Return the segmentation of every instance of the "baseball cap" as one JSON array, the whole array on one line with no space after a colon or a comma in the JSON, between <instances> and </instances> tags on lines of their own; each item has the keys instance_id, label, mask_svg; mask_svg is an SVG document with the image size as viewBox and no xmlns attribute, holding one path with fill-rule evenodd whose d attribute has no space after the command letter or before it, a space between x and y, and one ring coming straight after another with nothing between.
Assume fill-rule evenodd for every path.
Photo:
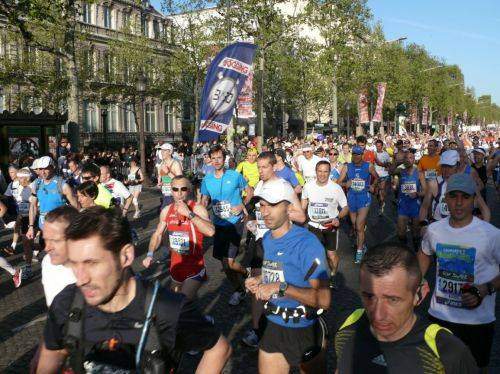
<instances>
[{"instance_id":1,"label":"baseball cap","mask_svg":"<svg viewBox=\"0 0 500 374\"><path fill-rule=\"evenodd\" d=\"M302 147L302 150L305 151L312 151L312 148L310 144L309 143L305 143Z\"/></svg>"},{"instance_id":2,"label":"baseball cap","mask_svg":"<svg viewBox=\"0 0 500 374\"><path fill-rule=\"evenodd\" d=\"M476 187L474 179L468 174L461 173L459 174L455 174L449 177L447 184L446 193L454 191L458 191L466 193L470 195L474 195L476 191Z\"/></svg>"},{"instance_id":3,"label":"baseball cap","mask_svg":"<svg viewBox=\"0 0 500 374\"><path fill-rule=\"evenodd\" d=\"M262 199L273 205L285 201L292 203L296 197L295 192L291 185L286 181L280 178L277 179L269 180L265 182L260 190L256 191L255 197Z\"/></svg>"},{"instance_id":4,"label":"baseball cap","mask_svg":"<svg viewBox=\"0 0 500 374\"><path fill-rule=\"evenodd\" d=\"M30 167L31 169L36 170L34 169L39 169L39 159L35 159Z\"/></svg>"},{"instance_id":5,"label":"baseball cap","mask_svg":"<svg viewBox=\"0 0 500 374\"><path fill-rule=\"evenodd\" d=\"M486 153L485 150L481 148L474 148L472 152L476 153L480 153L484 155L485 157Z\"/></svg>"},{"instance_id":6,"label":"baseball cap","mask_svg":"<svg viewBox=\"0 0 500 374\"><path fill-rule=\"evenodd\" d=\"M49 166L53 166L53 159L48 156L44 156L38 159L38 163L37 165L39 169L43 169L48 167Z\"/></svg>"},{"instance_id":7,"label":"baseball cap","mask_svg":"<svg viewBox=\"0 0 500 374\"><path fill-rule=\"evenodd\" d=\"M353 146L352 150L352 154L362 155L364 153L363 148L357 145Z\"/></svg>"},{"instance_id":8,"label":"baseball cap","mask_svg":"<svg viewBox=\"0 0 500 374\"><path fill-rule=\"evenodd\" d=\"M458 163L459 159L459 155L457 151L455 150L447 150L441 154L439 164L442 165L454 166Z\"/></svg>"},{"instance_id":9,"label":"baseball cap","mask_svg":"<svg viewBox=\"0 0 500 374\"><path fill-rule=\"evenodd\" d=\"M173 147L172 144L168 143L163 143L160 147L161 150L168 150L173 151Z\"/></svg>"}]
</instances>

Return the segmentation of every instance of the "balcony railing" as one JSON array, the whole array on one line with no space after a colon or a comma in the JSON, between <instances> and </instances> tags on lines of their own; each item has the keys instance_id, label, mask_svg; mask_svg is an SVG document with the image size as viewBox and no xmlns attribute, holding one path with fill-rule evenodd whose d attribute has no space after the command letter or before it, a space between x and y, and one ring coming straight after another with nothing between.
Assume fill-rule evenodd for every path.
<instances>
[{"instance_id":1,"label":"balcony railing","mask_svg":"<svg viewBox=\"0 0 500 374\"><path fill-rule=\"evenodd\" d=\"M125 146L129 146L138 147L139 136L137 132L109 132L105 134L100 132L98 133L93 132L91 133L80 133L80 143L85 149L93 148L104 149L102 148L114 149L118 149ZM170 142L178 142L182 141L182 133L173 133L158 132L154 133L145 133L145 142L148 147L151 147L159 141Z\"/></svg>"}]
</instances>

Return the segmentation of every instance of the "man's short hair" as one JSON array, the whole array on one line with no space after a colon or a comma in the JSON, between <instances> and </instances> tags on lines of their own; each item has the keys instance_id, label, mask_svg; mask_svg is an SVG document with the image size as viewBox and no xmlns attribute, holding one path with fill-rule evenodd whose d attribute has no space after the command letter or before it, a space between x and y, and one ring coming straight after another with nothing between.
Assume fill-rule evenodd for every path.
<instances>
[{"instance_id":1,"label":"man's short hair","mask_svg":"<svg viewBox=\"0 0 500 374\"><path fill-rule=\"evenodd\" d=\"M211 158L214 153L222 152L223 157L225 158L226 154L225 150L224 149L220 144L216 144L209 149L208 153Z\"/></svg>"},{"instance_id":2,"label":"man's short hair","mask_svg":"<svg viewBox=\"0 0 500 374\"><path fill-rule=\"evenodd\" d=\"M271 165L275 165L277 163L276 154L270 151L265 151L263 152L262 152L258 155L257 160L262 160L267 159Z\"/></svg>"},{"instance_id":3,"label":"man's short hair","mask_svg":"<svg viewBox=\"0 0 500 374\"><path fill-rule=\"evenodd\" d=\"M318 170L319 166L323 165L327 165L329 168L329 170L331 170L331 166L330 162L329 162L325 160L320 160L322 161L317 162L315 168L316 172Z\"/></svg>"},{"instance_id":4,"label":"man's short hair","mask_svg":"<svg viewBox=\"0 0 500 374\"><path fill-rule=\"evenodd\" d=\"M105 249L112 252L117 255L124 246L132 243L131 231L129 222L122 215L119 209L106 209L100 206L95 206L84 210L74 219L66 229L66 240L77 240L86 239L95 236L99 236Z\"/></svg>"},{"instance_id":5,"label":"man's short hair","mask_svg":"<svg viewBox=\"0 0 500 374\"><path fill-rule=\"evenodd\" d=\"M380 139L377 139L375 142L375 144L382 144L383 146L384 142Z\"/></svg>"},{"instance_id":6,"label":"man's short hair","mask_svg":"<svg viewBox=\"0 0 500 374\"><path fill-rule=\"evenodd\" d=\"M89 180L84 182L77 186L76 190L86 197L90 197L94 200L96 199L99 193L98 187L96 183L93 181Z\"/></svg>"},{"instance_id":7,"label":"man's short hair","mask_svg":"<svg viewBox=\"0 0 500 374\"><path fill-rule=\"evenodd\" d=\"M412 279L411 284L411 290L415 293L422 280L422 276L415 252L406 246L399 243L384 243L370 248L363 257L360 267L377 277L383 276L387 274L395 268L400 267L407 271L408 275Z\"/></svg>"},{"instance_id":8,"label":"man's short hair","mask_svg":"<svg viewBox=\"0 0 500 374\"><path fill-rule=\"evenodd\" d=\"M74 221L78 214L78 210L72 206L68 205L64 205L49 211L45 217L45 222L51 223L58 222L62 222L70 224L73 220Z\"/></svg>"},{"instance_id":9,"label":"man's short hair","mask_svg":"<svg viewBox=\"0 0 500 374\"><path fill-rule=\"evenodd\" d=\"M81 174L89 174L93 177L100 177L101 173L100 171L100 167L96 164L92 162L91 162L84 164L82 168Z\"/></svg>"},{"instance_id":10,"label":"man's short hair","mask_svg":"<svg viewBox=\"0 0 500 374\"><path fill-rule=\"evenodd\" d=\"M173 177L171 182L173 183L174 181L181 180L185 180L186 182L187 188L188 186L189 191L192 191L192 184L188 177L187 177L183 175L178 175Z\"/></svg>"},{"instance_id":11,"label":"man's short hair","mask_svg":"<svg viewBox=\"0 0 500 374\"><path fill-rule=\"evenodd\" d=\"M357 137L356 138L356 142L359 143L366 144L367 142L367 138L365 136L361 135Z\"/></svg>"}]
</instances>

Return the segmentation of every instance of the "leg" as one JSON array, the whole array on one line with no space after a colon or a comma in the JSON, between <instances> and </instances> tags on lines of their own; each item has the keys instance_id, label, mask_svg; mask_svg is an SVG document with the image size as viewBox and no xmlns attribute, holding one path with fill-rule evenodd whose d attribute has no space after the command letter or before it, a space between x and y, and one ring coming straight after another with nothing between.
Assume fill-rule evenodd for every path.
<instances>
[{"instance_id":1,"label":"leg","mask_svg":"<svg viewBox=\"0 0 500 374\"><path fill-rule=\"evenodd\" d=\"M14 276L16 271L12 266L4 257L0 256L0 268L2 268L8 272L11 276Z\"/></svg>"},{"instance_id":2,"label":"leg","mask_svg":"<svg viewBox=\"0 0 500 374\"><path fill-rule=\"evenodd\" d=\"M290 367L282 353L268 353L262 350L259 350L258 362L259 374L288 374L290 370Z\"/></svg>"},{"instance_id":3,"label":"leg","mask_svg":"<svg viewBox=\"0 0 500 374\"><path fill-rule=\"evenodd\" d=\"M362 250L365 244L365 231L367 216L369 211L369 207L366 207L358 209L355 228L356 226L357 240L357 248L358 250Z\"/></svg>"},{"instance_id":4,"label":"leg","mask_svg":"<svg viewBox=\"0 0 500 374\"><path fill-rule=\"evenodd\" d=\"M331 276L334 276L336 274L338 267L338 265L340 260L338 256L335 251L331 250L327 250L327 256L328 262L330 266L330 271Z\"/></svg>"},{"instance_id":5,"label":"leg","mask_svg":"<svg viewBox=\"0 0 500 374\"><path fill-rule=\"evenodd\" d=\"M397 221L397 233L399 241L405 244L406 244L407 240L407 230L408 218L407 216L399 215Z\"/></svg>"},{"instance_id":6,"label":"leg","mask_svg":"<svg viewBox=\"0 0 500 374\"><path fill-rule=\"evenodd\" d=\"M326 363L325 348L323 348L313 359L306 363L300 364L300 374L322 374L326 373Z\"/></svg>"},{"instance_id":7,"label":"leg","mask_svg":"<svg viewBox=\"0 0 500 374\"><path fill-rule=\"evenodd\" d=\"M197 294L198 291L202 284L201 282L194 279L186 279L182 284L180 291L180 293L183 293L188 299L192 300L196 298Z\"/></svg>"}]
</instances>

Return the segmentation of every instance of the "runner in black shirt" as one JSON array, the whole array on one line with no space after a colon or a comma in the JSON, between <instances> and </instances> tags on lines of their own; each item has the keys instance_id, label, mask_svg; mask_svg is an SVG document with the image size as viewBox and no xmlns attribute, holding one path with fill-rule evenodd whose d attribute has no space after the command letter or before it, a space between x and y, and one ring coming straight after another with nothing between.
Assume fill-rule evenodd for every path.
<instances>
[{"instance_id":1,"label":"runner in black shirt","mask_svg":"<svg viewBox=\"0 0 500 374\"><path fill-rule=\"evenodd\" d=\"M436 324L432 324L414 313L414 308L421 303L429 290L427 285L421 286L422 279L416 256L413 252L399 244L383 244L368 250L361 263L360 278L361 296L365 309L358 309L348 317L337 333L335 339L335 347L337 355L337 373L342 374L371 373L369 374L388 373L419 374L424 373L453 373L460 374L477 373L478 369L469 349L446 329Z\"/></svg>"}]
</instances>

